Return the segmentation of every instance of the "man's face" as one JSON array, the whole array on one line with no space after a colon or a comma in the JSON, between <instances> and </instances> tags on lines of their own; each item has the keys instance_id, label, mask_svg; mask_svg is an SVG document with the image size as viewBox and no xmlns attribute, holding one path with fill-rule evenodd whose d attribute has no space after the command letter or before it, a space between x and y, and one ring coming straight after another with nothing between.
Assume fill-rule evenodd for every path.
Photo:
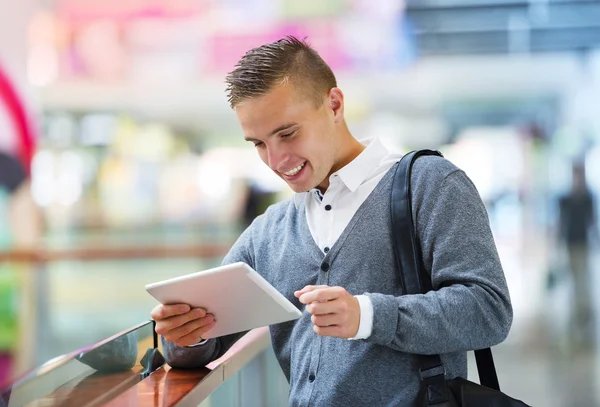
<instances>
[{"instance_id":1,"label":"man's face","mask_svg":"<svg viewBox=\"0 0 600 407\"><path fill-rule=\"evenodd\" d=\"M300 95L290 85L281 85L262 96L245 100L238 104L235 110L246 139L254 144L262 160L296 192L303 192L319 186L326 190L329 175L333 172L339 146L339 137L336 136L335 125L339 119L330 107L329 96L324 96L324 102L321 107L315 107L314 101Z\"/></svg>"}]
</instances>

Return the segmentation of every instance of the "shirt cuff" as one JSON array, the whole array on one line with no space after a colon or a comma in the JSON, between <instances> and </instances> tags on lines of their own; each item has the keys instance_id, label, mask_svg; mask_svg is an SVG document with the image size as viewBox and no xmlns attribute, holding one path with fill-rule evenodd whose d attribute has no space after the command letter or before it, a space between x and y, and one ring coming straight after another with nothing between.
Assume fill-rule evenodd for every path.
<instances>
[{"instance_id":1,"label":"shirt cuff","mask_svg":"<svg viewBox=\"0 0 600 407\"><path fill-rule=\"evenodd\" d=\"M186 348L191 348L196 347L202 345L204 345L207 341L208 343L208 339L206 339L202 341L195 344L184 346Z\"/></svg>"},{"instance_id":2,"label":"shirt cuff","mask_svg":"<svg viewBox=\"0 0 600 407\"><path fill-rule=\"evenodd\" d=\"M358 299L360 310L360 315L359 328L357 333L355 337L349 339L351 340L366 339L370 337L372 332L373 324L373 306L371 300L368 296L364 295L358 295L354 297Z\"/></svg>"}]
</instances>

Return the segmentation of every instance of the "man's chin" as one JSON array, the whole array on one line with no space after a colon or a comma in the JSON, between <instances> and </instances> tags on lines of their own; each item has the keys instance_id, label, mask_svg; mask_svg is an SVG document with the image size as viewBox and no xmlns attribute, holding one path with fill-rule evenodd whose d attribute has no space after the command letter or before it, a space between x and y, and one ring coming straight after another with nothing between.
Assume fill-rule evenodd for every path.
<instances>
[{"instance_id":1,"label":"man's chin","mask_svg":"<svg viewBox=\"0 0 600 407\"><path fill-rule=\"evenodd\" d=\"M297 193L301 193L309 191L312 188L307 188L302 185L287 183L290 188L291 188L293 192Z\"/></svg>"},{"instance_id":2,"label":"man's chin","mask_svg":"<svg viewBox=\"0 0 600 407\"><path fill-rule=\"evenodd\" d=\"M284 180L293 192L297 193L301 193L309 191L314 188L317 186L311 185L311 182L294 183L286 181Z\"/></svg>"}]
</instances>

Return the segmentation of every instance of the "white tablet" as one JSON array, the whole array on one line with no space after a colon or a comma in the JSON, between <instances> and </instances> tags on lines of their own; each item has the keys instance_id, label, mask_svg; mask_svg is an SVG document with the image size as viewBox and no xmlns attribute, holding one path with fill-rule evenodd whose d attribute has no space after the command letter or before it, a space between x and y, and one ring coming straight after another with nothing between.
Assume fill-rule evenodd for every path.
<instances>
[{"instance_id":1,"label":"white tablet","mask_svg":"<svg viewBox=\"0 0 600 407\"><path fill-rule=\"evenodd\" d=\"M182 276L167 280L146 285L146 290L162 304L188 304L194 308L202 307L215 316L216 323L214 327L202 336L207 339L244 331L259 327L275 324L300 318L302 314L295 306L246 263L236 263Z\"/></svg>"}]
</instances>

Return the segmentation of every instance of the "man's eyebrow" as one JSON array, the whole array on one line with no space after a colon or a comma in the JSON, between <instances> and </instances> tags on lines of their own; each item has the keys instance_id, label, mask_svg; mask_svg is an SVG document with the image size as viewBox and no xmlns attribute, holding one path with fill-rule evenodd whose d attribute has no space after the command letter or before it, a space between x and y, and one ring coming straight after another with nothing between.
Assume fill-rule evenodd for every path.
<instances>
[{"instance_id":1,"label":"man's eyebrow","mask_svg":"<svg viewBox=\"0 0 600 407\"><path fill-rule=\"evenodd\" d=\"M274 135L284 130L288 129L297 125L297 123L293 122L291 123L285 124L273 130L270 134L270 135Z\"/></svg>"},{"instance_id":2,"label":"man's eyebrow","mask_svg":"<svg viewBox=\"0 0 600 407\"><path fill-rule=\"evenodd\" d=\"M285 124L278 127L272 131L270 132L269 136L272 136L282 131L293 127L298 125L298 123L292 122L291 123ZM258 140L253 138L247 137L246 136L244 140L253 142L256 141L260 141Z\"/></svg>"}]
</instances>

